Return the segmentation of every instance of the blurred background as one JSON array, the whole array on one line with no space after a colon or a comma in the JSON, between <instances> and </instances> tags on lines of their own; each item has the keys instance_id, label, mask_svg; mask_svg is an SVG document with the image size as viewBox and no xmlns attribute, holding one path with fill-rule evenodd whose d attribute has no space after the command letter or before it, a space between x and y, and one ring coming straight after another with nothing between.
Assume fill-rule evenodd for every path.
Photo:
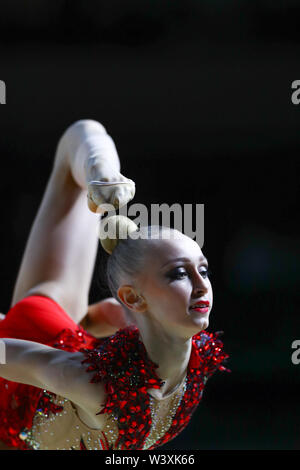
<instances>
[{"instance_id":1,"label":"blurred background","mask_svg":"<svg viewBox=\"0 0 300 470\"><path fill-rule=\"evenodd\" d=\"M205 230L203 252L209 259L214 290L214 304L209 331L223 330L225 347L230 356L228 366L232 373L218 373L208 382L202 402L187 429L164 449L300 449L300 366L292 363L292 342L300 337L299 306L299 205L300 106L292 104L292 82L300 78L300 4L294 0L277 1L265 0L205 0L97 1L70 0L40 1L2 0L0 18L0 79L6 82L7 104L0 107L1 235L1 311L5 313L9 308L14 283L28 235L50 173L57 141L67 126L78 119L88 118L100 120L114 139L121 159L123 174L137 181L136 202L147 204L156 203L205 204ZM91 293L91 301L96 301L104 294L98 279L101 260L98 256Z\"/></svg>"}]
</instances>

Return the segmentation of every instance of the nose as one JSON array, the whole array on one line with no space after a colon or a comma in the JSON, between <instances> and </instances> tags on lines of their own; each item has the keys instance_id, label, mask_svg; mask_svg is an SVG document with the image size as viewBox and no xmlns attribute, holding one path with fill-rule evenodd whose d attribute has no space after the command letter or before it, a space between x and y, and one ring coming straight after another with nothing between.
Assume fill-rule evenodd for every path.
<instances>
[{"instance_id":1,"label":"nose","mask_svg":"<svg viewBox=\"0 0 300 470\"><path fill-rule=\"evenodd\" d=\"M195 297L198 297L207 293L208 291L208 284L198 271L195 275L193 282L193 293Z\"/></svg>"}]
</instances>

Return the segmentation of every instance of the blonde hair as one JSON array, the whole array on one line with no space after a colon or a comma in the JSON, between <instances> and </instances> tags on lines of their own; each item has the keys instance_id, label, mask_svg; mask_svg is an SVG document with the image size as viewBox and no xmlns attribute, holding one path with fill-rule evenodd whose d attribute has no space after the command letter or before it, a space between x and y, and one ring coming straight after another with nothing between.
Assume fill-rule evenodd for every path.
<instances>
[{"instance_id":1,"label":"blonde hair","mask_svg":"<svg viewBox=\"0 0 300 470\"><path fill-rule=\"evenodd\" d=\"M119 215L114 215L101 220L100 227L99 236L101 244L103 248L107 253L111 255L113 251L116 247L121 239L126 239L132 232L136 232L138 229L138 227L132 220L125 216ZM108 236L108 234L112 234L112 236ZM104 229L107 228L107 231Z\"/></svg>"},{"instance_id":2,"label":"blonde hair","mask_svg":"<svg viewBox=\"0 0 300 470\"><path fill-rule=\"evenodd\" d=\"M107 218L107 222L104 218L102 222L106 225L110 231L109 233L116 234L112 237L104 236L105 232L99 235L101 244L104 250L110 255L107 260L106 271L106 281L111 294L123 307L127 315L128 324L135 322L131 312L120 300L118 294L119 287L125 282L133 282L138 274L142 273L145 268L145 260L150 248L152 247L151 239L157 239L167 227L157 225L151 226L144 226L139 229L137 225L130 219L124 216L116 215ZM129 236L134 232L140 232L135 236Z\"/></svg>"}]
</instances>

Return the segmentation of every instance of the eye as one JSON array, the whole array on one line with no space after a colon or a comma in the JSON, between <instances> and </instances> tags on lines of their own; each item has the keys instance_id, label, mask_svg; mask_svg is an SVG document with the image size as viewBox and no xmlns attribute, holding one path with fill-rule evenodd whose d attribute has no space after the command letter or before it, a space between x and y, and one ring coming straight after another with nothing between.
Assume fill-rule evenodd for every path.
<instances>
[{"instance_id":1,"label":"eye","mask_svg":"<svg viewBox=\"0 0 300 470\"><path fill-rule=\"evenodd\" d=\"M208 278L211 274L211 270L207 268L205 269L203 269L200 271L199 272L204 279Z\"/></svg>"},{"instance_id":2,"label":"eye","mask_svg":"<svg viewBox=\"0 0 300 470\"><path fill-rule=\"evenodd\" d=\"M167 277L172 280L178 280L183 279L190 274L185 270L185 268L180 267L173 270L167 274ZM202 267L202 269L198 271L204 279L208 278L210 276L211 272L208 268Z\"/></svg>"},{"instance_id":3,"label":"eye","mask_svg":"<svg viewBox=\"0 0 300 470\"><path fill-rule=\"evenodd\" d=\"M187 274L186 270L182 268L178 268L167 274L168 278L172 280L183 279Z\"/></svg>"},{"instance_id":4,"label":"eye","mask_svg":"<svg viewBox=\"0 0 300 470\"><path fill-rule=\"evenodd\" d=\"M207 268L208 269L203 269L198 272L202 275L202 277L206 279L207 278L211 275L211 271Z\"/></svg>"}]
</instances>

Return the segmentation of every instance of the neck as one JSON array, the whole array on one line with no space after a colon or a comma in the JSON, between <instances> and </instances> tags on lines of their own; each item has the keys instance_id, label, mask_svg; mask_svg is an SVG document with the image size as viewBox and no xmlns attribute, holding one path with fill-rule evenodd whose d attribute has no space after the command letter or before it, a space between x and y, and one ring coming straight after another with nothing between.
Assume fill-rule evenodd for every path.
<instances>
[{"instance_id":1,"label":"neck","mask_svg":"<svg viewBox=\"0 0 300 470\"><path fill-rule=\"evenodd\" d=\"M140 336L148 355L152 362L158 365L156 372L158 376L164 383L159 390L153 389L152 394L158 397L171 393L184 379L187 373L187 369L190 358L192 343L191 337L188 339L179 337L164 330L161 325L156 325L155 323L147 321L147 319L143 319L142 321L138 321L138 325Z\"/></svg>"}]
</instances>

